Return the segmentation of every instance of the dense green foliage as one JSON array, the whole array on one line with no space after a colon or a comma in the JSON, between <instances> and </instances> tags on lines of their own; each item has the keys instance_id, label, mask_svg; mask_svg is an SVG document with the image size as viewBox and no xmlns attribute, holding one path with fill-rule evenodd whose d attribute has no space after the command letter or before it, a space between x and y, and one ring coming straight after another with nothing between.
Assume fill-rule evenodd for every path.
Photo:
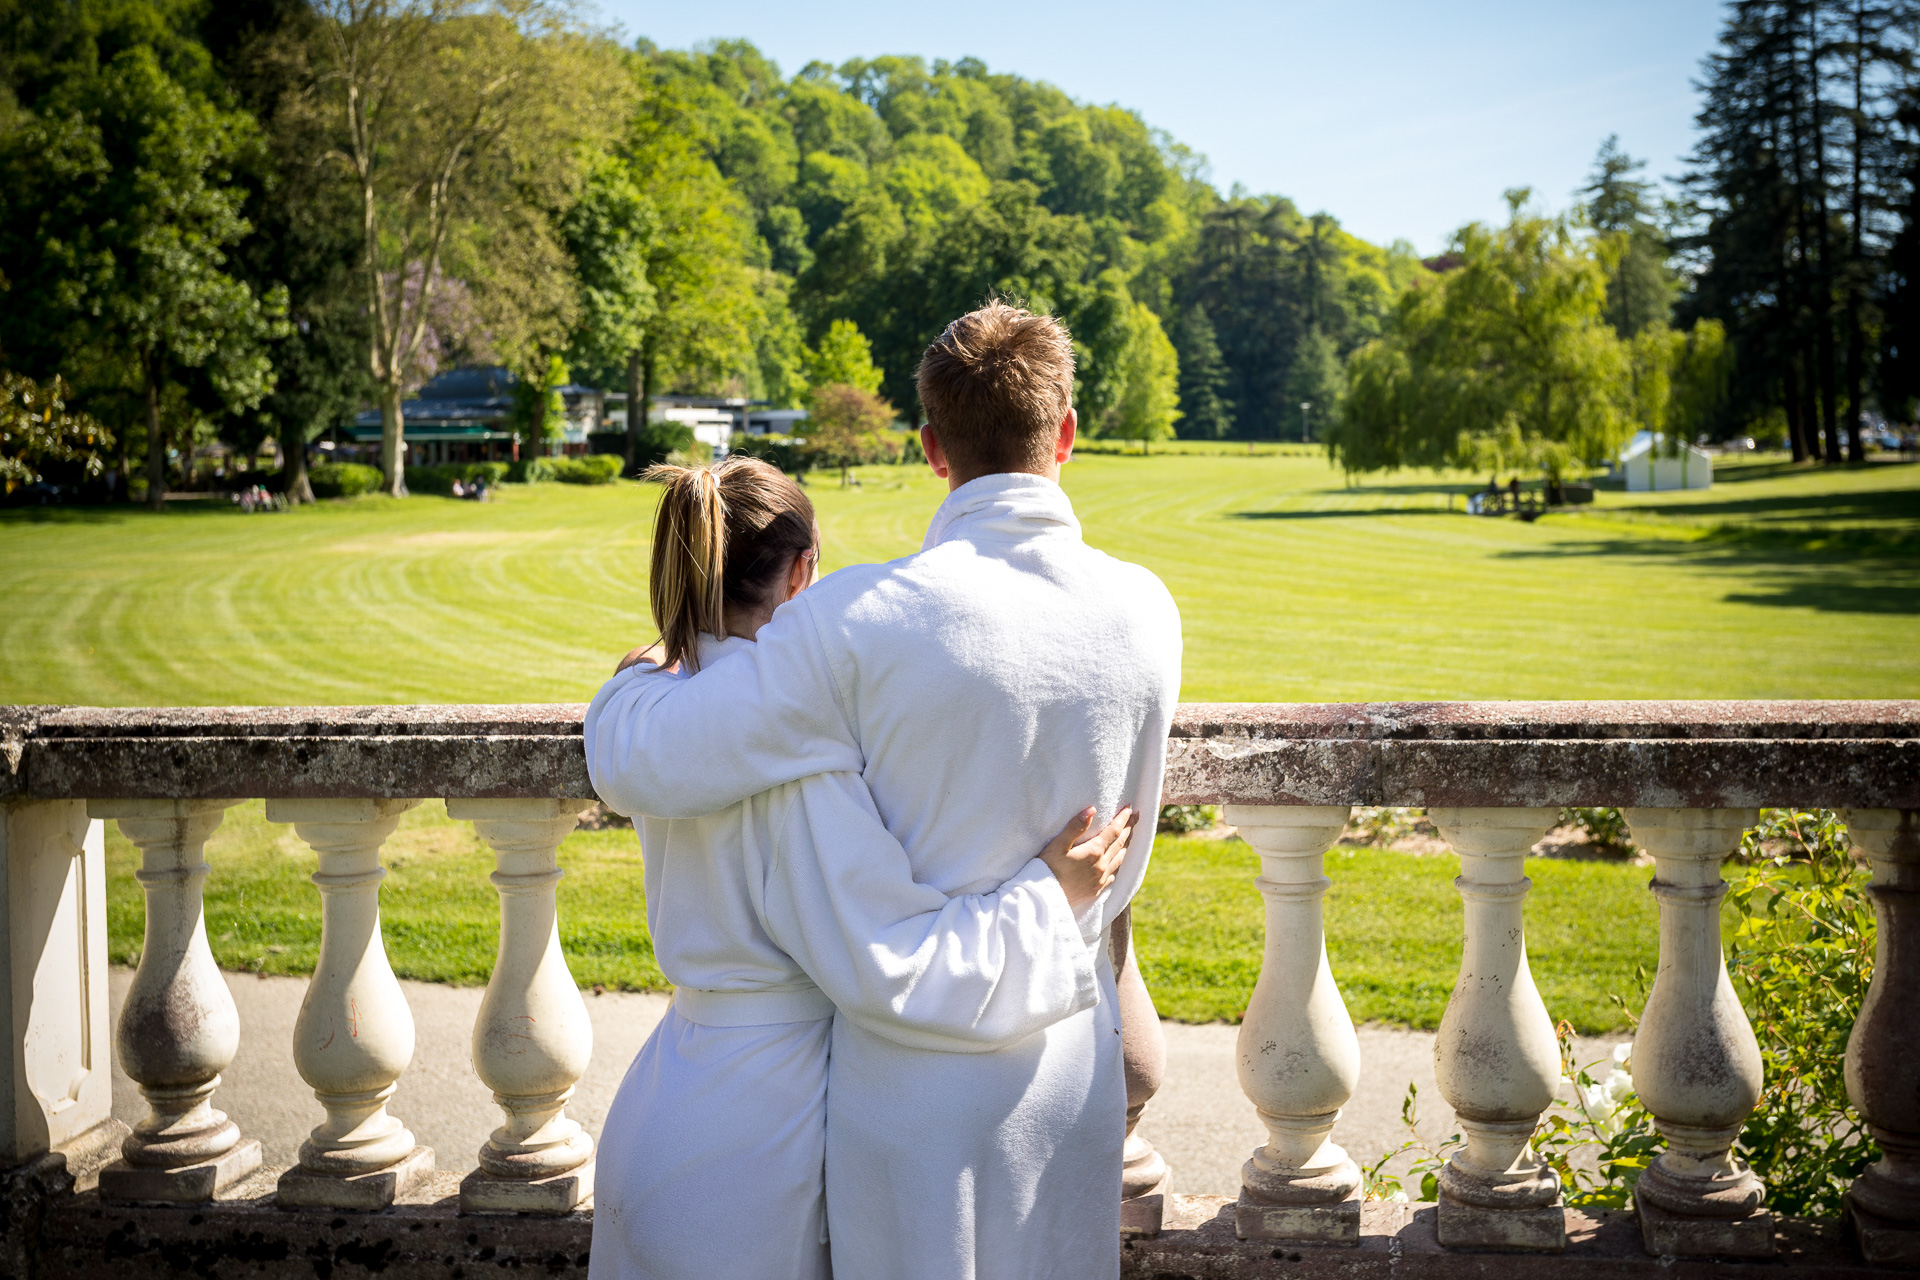
<instances>
[{"instance_id":1,"label":"dense green foliage","mask_svg":"<svg viewBox=\"0 0 1920 1280\"><path fill-rule=\"evenodd\" d=\"M376 469L361 464L345 462L331 463L316 465L308 474L313 495L320 498L354 497L371 492L380 485L381 475Z\"/></svg>"},{"instance_id":2,"label":"dense green foliage","mask_svg":"<svg viewBox=\"0 0 1920 1280\"><path fill-rule=\"evenodd\" d=\"M1739 919L1727 936L1727 964L1761 1045L1764 1074L1762 1099L1741 1131L1738 1148L1767 1186L1769 1207L1785 1214L1839 1216L1849 1184L1880 1152L1850 1102L1844 1076L1845 1049L1873 974L1875 916L1866 891L1867 871L1855 861L1844 822L1832 811L1767 810L1742 840L1746 874L1736 880L1727 900Z\"/></svg>"},{"instance_id":3,"label":"dense green foliage","mask_svg":"<svg viewBox=\"0 0 1920 1280\"><path fill-rule=\"evenodd\" d=\"M1681 310L1722 320L1736 355L1728 405L1715 434L1732 434L1754 420L1775 422L1797 458L1858 461L1864 456L1862 422L1877 408L1895 421L1910 421L1920 384L1920 328L1916 328L1915 203L1920 187L1920 89L1911 71L1920 30L1911 0L1736 0L1728 4L1720 45L1704 67L1701 130L1687 187L1695 207L1675 230L1695 276Z\"/></svg>"}]
</instances>

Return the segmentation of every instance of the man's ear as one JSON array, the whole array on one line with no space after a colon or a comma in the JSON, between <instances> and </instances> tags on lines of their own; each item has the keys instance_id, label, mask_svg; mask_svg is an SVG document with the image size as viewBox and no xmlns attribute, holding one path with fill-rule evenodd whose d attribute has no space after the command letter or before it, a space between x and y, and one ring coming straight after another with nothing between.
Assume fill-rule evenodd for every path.
<instances>
[{"instance_id":1,"label":"man's ear","mask_svg":"<svg viewBox=\"0 0 1920 1280\"><path fill-rule=\"evenodd\" d=\"M929 423L920 427L919 432L924 453L931 468L936 476L943 479L948 478L951 468Z\"/></svg>"},{"instance_id":2,"label":"man's ear","mask_svg":"<svg viewBox=\"0 0 1920 1280\"><path fill-rule=\"evenodd\" d=\"M1060 425L1056 443L1055 462L1062 465L1070 459L1077 434L1077 411L1070 406Z\"/></svg>"}]
</instances>

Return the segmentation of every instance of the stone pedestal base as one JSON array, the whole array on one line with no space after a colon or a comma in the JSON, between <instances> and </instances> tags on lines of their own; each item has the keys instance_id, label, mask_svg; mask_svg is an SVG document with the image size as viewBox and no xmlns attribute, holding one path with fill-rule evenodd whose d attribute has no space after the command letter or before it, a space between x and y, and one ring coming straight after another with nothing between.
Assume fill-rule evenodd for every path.
<instances>
[{"instance_id":1,"label":"stone pedestal base","mask_svg":"<svg viewBox=\"0 0 1920 1280\"><path fill-rule=\"evenodd\" d=\"M1121 1200L1120 1210L1120 1229L1123 1238L1156 1238L1162 1230L1170 1180L1170 1172L1148 1192Z\"/></svg>"},{"instance_id":2,"label":"stone pedestal base","mask_svg":"<svg viewBox=\"0 0 1920 1280\"><path fill-rule=\"evenodd\" d=\"M1329 1204L1307 1205L1274 1204L1253 1197L1244 1189L1235 1206L1235 1232L1238 1239L1305 1242L1319 1244L1358 1245L1362 1197L1357 1190L1345 1200Z\"/></svg>"},{"instance_id":3,"label":"stone pedestal base","mask_svg":"<svg viewBox=\"0 0 1920 1280\"><path fill-rule=\"evenodd\" d=\"M395 1200L433 1172L435 1156L429 1147L418 1147L392 1166L370 1173L340 1177L312 1173L298 1166L289 1169L278 1179L276 1200L279 1206L292 1209L379 1210L390 1207Z\"/></svg>"},{"instance_id":4,"label":"stone pedestal base","mask_svg":"<svg viewBox=\"0 0 1920 1280\"><path fill-rule=\"evenodd\" d=\"M120 1120L109 1118L63 1145L53 1148L52 1154L63 1162L67 1175L73 1179L72 1192L79 1193L94 1190L98 1185L100 1172L118 1161L124 1141L131 1134L128 1126Z\"/></svg>"},{"instance_id":5,"label":"stone pedestal base","mask_svg":"<svg viewBox=\"0 0 1920 1280\"><path fill-rule=\"evenodd\" d=\"M1776 1253L1773 1215L1762 1210L1741 1218L1713 1218L1682 1215L1656 1205L1636 1190L1633 1204L1640 1221L1644 1246L1649 1254L1661 1257L1772 1257Z\"/></svg>"},{"instance_id":6,"label":"stone pedestal base","mask_svg":"<svg viewBox=\"0 0 1920 1280\"><path fill-rule=\"evenodd\" d=\"M488 1213L528 1213L550 1215L563 1215L587 1205L593 1196L595 1164L591 1161L569 1172L538 1180L501 1179L478 1168L468 1174L460 1183L460 1213L465 1214Z\"/></svg>"},{"instance_id":7,"label":"stone pedestal base","mask_svg":"<svg viewBox=\"0 0 1920 1280\"><path fill-rule=\"evenodd\" d=\"M1920 1228L1897 1223L1862 1209L1849 1198L1848 1206L1851 1231L1862 1258L1869 1264L1920 1268Z\"/></svg>"},{"instance_id":8,"label":"stone pedestal base","mask_svg":"<svg viewBox=\"0 0 1920 1280\"><path fill-rule=\"evenodd\" d=\"M1566 1246L1565 1209L1558 1203L1540 1208L1493 1209L1465 1204L1453 1199L1443 1189L1438 1196L1437 1241L1446 1248L1526 1251L1531 1252L1564 1252Z\"/></svg>"},{"instance_id":9,"label":"stone pedestal base","mask_svg":"<svg viewBox=\"0 0 1920 1280\"><path fill-rule=\"evenodd\" d=\"M262 1163L261 1144L256 1140L244 1140L215 1159L172 1168L145 1168L120 1161L99 1170L98 1183L101 1198L106 1201L133 1202L198 1203L212 1200L216 1194L256 1171Z\"/></svg>"}]
</instances>

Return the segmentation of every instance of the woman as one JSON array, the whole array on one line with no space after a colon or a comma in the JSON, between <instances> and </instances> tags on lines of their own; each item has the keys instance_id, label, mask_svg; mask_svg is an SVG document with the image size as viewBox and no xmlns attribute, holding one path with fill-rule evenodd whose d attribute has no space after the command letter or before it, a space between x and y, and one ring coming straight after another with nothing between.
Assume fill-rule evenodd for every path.
<instances>
[{"instance_id":1,"label":"woman","mask_svg":"<svg viewBox=\"0 0 1920 1280\"><path fill-rule=\"evenodd\" d=\"M953 898L913 881L904 851L889 834L858 774L829 773L782 786L723 812L679 822L641 817L649 923L659 964L676 988L672 1006L629 1070L606 1120L598 1163L590 1276L825 1280L829 1273L823 1189L828 1044L835 1010L884 1036L963 1052L995 1049L1093 1005L1098 996L1094 962L1074 915L1112 881L1134 823L1126 810L1084 844L1093 810L1084 810L1020 873L991 893ZM738 457L711 468L657 467L648 474L665 485L655 530L650 597L661 640L656 648L630 654L595 705L645 665L689 675L748 645L776 608L815 581L819 539L811 504L795 482L765 463Z\"/></svg>"}]
</instances>

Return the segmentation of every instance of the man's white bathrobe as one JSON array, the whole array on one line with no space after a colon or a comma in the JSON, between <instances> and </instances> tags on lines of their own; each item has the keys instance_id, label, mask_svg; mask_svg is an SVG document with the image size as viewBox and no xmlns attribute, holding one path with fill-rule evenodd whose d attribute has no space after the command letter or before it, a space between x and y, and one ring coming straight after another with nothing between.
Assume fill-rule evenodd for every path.
<instances>
[{"instance_id":1,"label":"man's white bathrobe","mask_svg":"<svg viewBox=\"0 0 1920 1280\"><path fill-rule=\"evenodd\" d=\"M696 819L641 819L649 921L661 970L677 985L673 1005L628 1071L602 1130L590 1275L597 1280L697 1277L701 1280L826 1280L828 1273L823 1189L829 1035L834 1010L901 1041L972 1053L1016 1041L1098 1002L1096 965L1062 889L1044 863L1032 857L994 893L953 898L914 881L905 852L886 830L859 775L838 772L775 787L723 812ZM751 642L702 636L699 655L705 666ZM597 776L602 759L590 743L589 768Z\"/></svg>"},{"instance_id":2,"label":"man's white bathrobe","mask_svg":"<svg viewBox=\"0 0 1920 1280\"><path fill-rule=\"evenodd\" d=\"M1000 473L960 486L939 509L920 555L837 571L780 608L754 644L683 681L632 668L604 688L585 721L599 794L617 809L683 819L713 812L809 774L858 771L920 882L954 896L990 890L1014 874L1078 806L1094 802L1104 818L1129 802L1145 815L1119 880L1080 920L1083 937L1097 941L1147 872L1168 732L1179 689L1180 631L1176 606L1153 574L1088 548L1063 490L1040 476ZM1119 1029L1107 948L1096 947L1101 1003L1001 1051L964 1054L906 1045L852 1016L835 1019L829 1076L828 1205L837 1280L940 1280L970 1277L1113 1277L1119 1265L1118 1204L1125 1101ZM841 927L827 915L783 923L800 934Z\"/></svg>"}]
</instances>

